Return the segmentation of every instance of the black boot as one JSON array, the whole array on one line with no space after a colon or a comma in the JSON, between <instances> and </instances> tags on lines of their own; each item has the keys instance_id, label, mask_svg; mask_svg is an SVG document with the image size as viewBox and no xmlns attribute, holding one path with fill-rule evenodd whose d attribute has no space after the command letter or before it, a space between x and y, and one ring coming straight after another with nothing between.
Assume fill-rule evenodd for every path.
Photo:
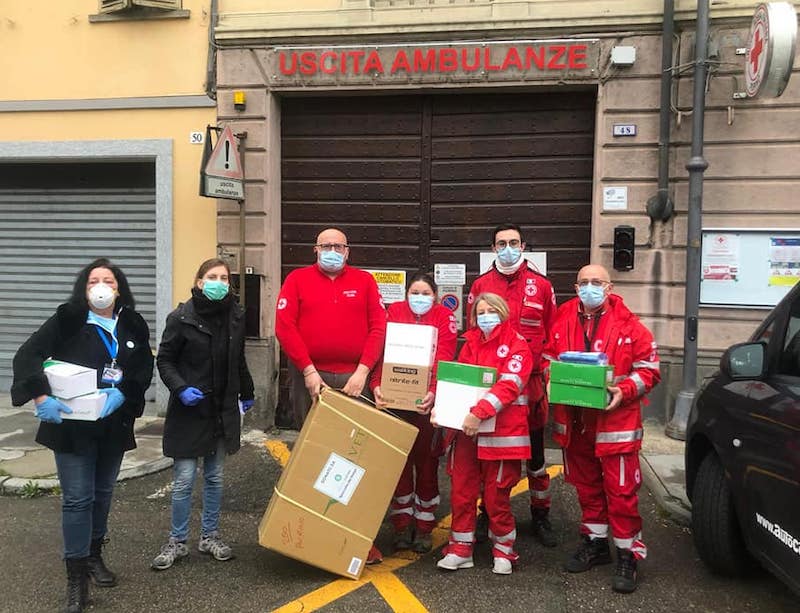
<instances>
[{"instance_id":1,"label":"black boot","mask_svg":"<svg viewBox=\"0 0 800 613\"><path fill-rule=\"evenodd\" d=\"M631 550L625 549L617 548L617 563L612 582L612 588L615 592L626 593L631 593L635 591L637 586L637 561Z\"/></svg>"},{"instance_id":2,"label":"black boot","mask_svg":"<svg viewBox=\"0 0 800 613\"><path fill-rule=\"evenodd\" d=\"M543 508L531 508L532 521L531 524L531 534L544 546L550 548L557 546L556 536L553 531L548 517L549 513L549 509Z\"/></svg>"},{"instance_id":3,"label":"black boot","mask_svg":"<svg viewBox=\"0 0 800 613\"><path fill-rule=\"evenodd\" d=\"M65 613L82 613L87 605L88 597L88 583L87 558L74 558L65 560L67 573L67 599Z\"/></svg>"},{"instance_id":4,"label":"black boot","mask_svg":"<svg viewBox=\"0 0 800 613\"><path fill-rule=\"evenodd\" d=\"M597 565L608 564L612 562L609 546L607 538L590 539L589 535L583 535L581 543L573 555L568 559L564 565L565 570L574 573L578 573L586 571Z\"/></svg>"},{"instance_id":5,"label":"black boot","mask_svg":"<svg viewBox=\"0 0 800 613\"><path fill-rule=\"evenodd\" d=\"M91 540L90 550L90 554L87 559L88 571L89 575L98 587L113 587L117 585L117 578L115 574L107 568L102 557L102 552L103 538Z\"/></svg>"},{"instance_id":6,"label":"black boot","mask_svg":"<svg viewBox=\"0 0 800 613\"><path fill-rule=\"evenodd\" d=\"M489 519L484 506L481 504L476 520L475 533L475 539L476 543L483 543L488 541L489 523Z\"/></svg>"}]
</instances>

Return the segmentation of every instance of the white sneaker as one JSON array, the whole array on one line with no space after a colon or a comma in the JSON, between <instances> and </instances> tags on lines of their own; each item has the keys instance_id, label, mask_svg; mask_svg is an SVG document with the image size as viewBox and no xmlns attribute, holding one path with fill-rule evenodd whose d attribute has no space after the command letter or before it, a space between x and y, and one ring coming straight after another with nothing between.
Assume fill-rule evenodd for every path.
<instances>
[{"instance_id":1,"label":"white sneaker","mask_svg":"<svg viewBox=\"0 0 800 613\"><path fill-rule=\"evenodd\" d=\"M510 560L504 558L498 557L494 557L494 565L492 571L494 574L508 575L512 573L512 564Z\"/></svg>"},{"instance_id":2,"label":"white sneaker","mask_svg":"<svg viewBox=\"0 0 800 613\"><path fill-rule=\"evenodd\" d=\"M448 553L446 556L437 562L437 567L442 569L453 570L472 568L474 565L472 556L466 557L462 557L452 553Z\"/></svg>"}]
</instances>

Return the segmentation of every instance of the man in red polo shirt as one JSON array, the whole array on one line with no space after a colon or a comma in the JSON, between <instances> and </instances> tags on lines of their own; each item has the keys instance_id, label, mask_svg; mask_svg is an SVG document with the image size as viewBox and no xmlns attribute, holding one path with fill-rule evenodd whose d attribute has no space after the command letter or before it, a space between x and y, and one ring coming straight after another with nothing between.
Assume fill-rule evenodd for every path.
<instances>
[{"instance_id":1,"label":"man in red polo shirt","mask_svg":"<svg viewBox=\"0 0 800 613\"><path fill-rule=\"evenodd\" d=\"M286 278L278 296L276 311L276 335L289 360L290 400L297 428L301 427L312 403L323 385L338 389L351 396L358 396L367 389L368 375L382 354L386 325L386 316L376 282L369 273L347 265L349 249L345 233L330 227L318 235L314 249L317 259L315 264L292 271Z\"/></svg>"}]
</instances>

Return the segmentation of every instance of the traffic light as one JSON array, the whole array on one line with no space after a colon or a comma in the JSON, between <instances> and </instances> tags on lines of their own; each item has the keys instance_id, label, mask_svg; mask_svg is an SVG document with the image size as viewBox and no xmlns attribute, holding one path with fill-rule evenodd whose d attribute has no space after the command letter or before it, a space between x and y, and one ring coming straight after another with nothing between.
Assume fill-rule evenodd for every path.
<instances>
[{"instance_id":1,"label":"traffic light","mask_svg":"<svg viewBox=\"0 0 800 613\"><path fill-rule=\"evenodd\" d=\"M633 270L634 266L635 240L635 228L631 226L623 225L614 227L613 258L613 269L623 271Z\"/></svg>"}]
</instances>

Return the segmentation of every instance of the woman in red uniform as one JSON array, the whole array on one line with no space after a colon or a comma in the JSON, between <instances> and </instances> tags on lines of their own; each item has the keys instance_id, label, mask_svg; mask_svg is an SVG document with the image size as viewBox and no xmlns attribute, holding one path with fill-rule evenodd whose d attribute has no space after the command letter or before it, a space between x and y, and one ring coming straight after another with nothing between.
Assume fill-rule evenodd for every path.
<instances>
[{"instance_id":1,"label":"woman in red uniform","mask_svg":"<svg viewBox=\"0 0 800 613\"><path fill-rule=\"evenodd\" d=\"M436 302L436 284L429 274L419 273L411 278L407 294L407 300L391 304L387 311L387 321L391 323L420 324L438 328L438 342L429 391L420 405L421 413L409 411L398 411L399 415L420 430L400 478L390 506L390 519L394 527L394 545L396 549L410 549L424 554L431 549L431 533L435 525L435 512L439 503L438 472L440 440L437 431L433 428L428 415L434 403L436 376L436 364L440 360L452 360L455 354L457 335L457 322L452 312ZM380 388L382 362L373 371L371 386L378 406L385 406Z\"/></svg>"},{"instance_id":2,"label":"woman in red uniform","mask_svg":"<svg viewBox=\"0 0 800 613\"><path fill-rule=\"evenodd\" d=\"M470 319L478 324L463 335L466 341L457 360L462 363L493 367L497 372L497 380L465 417L461 431L448 431L449 455L447 466L451 479L452 522L450 539L437 566L448 571L473 567L472 551L475 538L476 504L481 491L489 520L489 533L494 561L493 572L497 574L510 574L518 556L514 549L516 534L515 523L510 504L510 493L521 477L521 460L530 458L530 443L527 420L528 400L524 393L533 365L532 355L524 338L516 332L508 320L509 310L507 303L498 295L484 292L475 298ZM481 421L496 417L494 432L478 433ZM435 411L431 419L436 424Z\"/></svg>"}]
</instances>

